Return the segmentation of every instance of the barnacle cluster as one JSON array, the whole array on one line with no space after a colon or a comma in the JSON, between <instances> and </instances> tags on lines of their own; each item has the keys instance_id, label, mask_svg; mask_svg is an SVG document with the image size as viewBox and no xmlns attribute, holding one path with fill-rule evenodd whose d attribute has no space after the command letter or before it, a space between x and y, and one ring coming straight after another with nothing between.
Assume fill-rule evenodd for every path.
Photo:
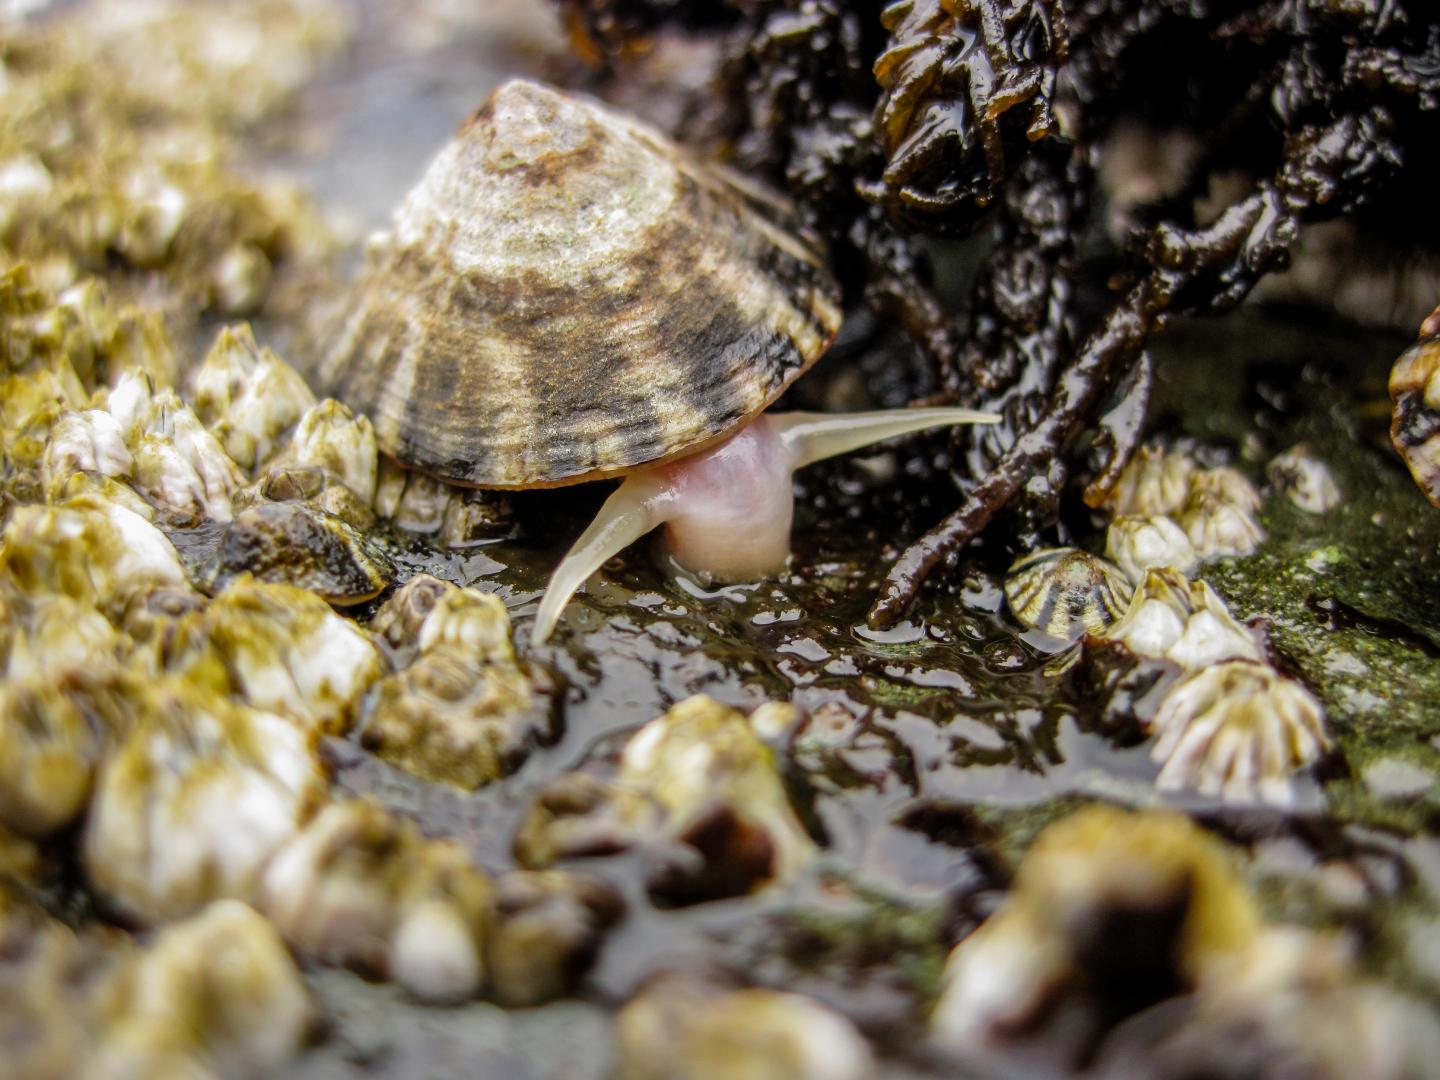
<instances>
[{"instance_id":1,"label":"barnacle cluster","mask_svg":"<svg viewBox=\"0 0 1440 1080\"><path fill-rule=\"evenodd\" d=\"M265 302L278 263L322 254L331 241L315 213L292 187L244 178L232 165L238 136L284 103L323 55L333 52L343 39L343 25L332 6L307 0L266 0L261 13L208 4L203 16L175 3L94 5L80 34L67 22L8 28L0 55L0 259L29 259L45 283L60 287L103 269L130 288L156 273L192 306L227 313L251 313ZM256 16L287 30L262 38L252 31Z\"/></svg>"}]
</instances>

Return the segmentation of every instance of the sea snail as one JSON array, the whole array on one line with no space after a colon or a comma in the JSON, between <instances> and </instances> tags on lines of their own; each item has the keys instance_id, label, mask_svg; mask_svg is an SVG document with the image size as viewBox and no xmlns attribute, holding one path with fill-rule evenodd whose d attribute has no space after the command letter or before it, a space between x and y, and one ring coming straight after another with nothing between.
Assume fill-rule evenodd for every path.
<instances>
[{"instance_id":1,"label":"sea snail","mask_svg":"<svg viewBox=\"0 0 1440 1080\"><path fill-rule=\"evenodd\" d=\"M401 205L389 234L374 242L356 296L318 373L327 391L371 417L381 449L401 462L458 483L487 488L540 488L624 475L625 479L558 567L538 611L531 641L546 641L570 597L605 560L663 522L672 555L686 569L728 580L764 577L784 566L792 513L791 472L802 465L923 427L999 419L961 409L898 410L856 414L760 415L830 345L841 323L839 287L825 265L819 243L802 232L784 200L725 170L699 163L655 130L584 100L526 81L501 86L445 147Z\"/></svg>"}]
</instances>

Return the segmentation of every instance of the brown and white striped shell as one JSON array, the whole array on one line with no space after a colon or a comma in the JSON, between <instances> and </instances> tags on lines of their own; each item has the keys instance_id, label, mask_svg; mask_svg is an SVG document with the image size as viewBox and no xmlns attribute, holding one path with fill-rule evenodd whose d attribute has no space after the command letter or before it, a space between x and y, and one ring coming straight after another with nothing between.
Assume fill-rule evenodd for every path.
<instances>
[{"instance_id":1,"label":"brown and white striped shell","mask_svg":"<svg viewBox=\"0 0 1440 1080\"><path fill-rule=\"evenodd\" d=\"M721 170L700 163L653 129L594 104L533 83L514 81L501 86L445 147L397 213L391 233L374 248L355 303L320 373L327 391L372 418L381 449L405 463L462 483L497 488L546 487L599 478L697 451L764 409L828 347L840 324L839 290L816 241L801 236L784 202Z\"/></svg>"}]
</instances>

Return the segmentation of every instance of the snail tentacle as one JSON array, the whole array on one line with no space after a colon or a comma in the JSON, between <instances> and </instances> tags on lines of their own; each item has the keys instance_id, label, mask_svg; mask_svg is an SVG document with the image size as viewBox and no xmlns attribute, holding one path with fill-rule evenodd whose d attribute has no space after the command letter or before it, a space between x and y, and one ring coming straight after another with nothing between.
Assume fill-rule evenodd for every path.
<instances>
[{"instance_id":1,"label":"snail tentacle","mask_svg":"<svg viewBox=\"0 0 1440 1080\"><path fill-rule=\"evenodd\" d=\"M828 413L796 412L768 415L767 419L779 439L790 451L796 469L824 459L863 448L888 439L934 427L968 423L993 424L1002 420L998 414L955 408L908 408L870 411L859 413Z\"/></svg>"},{"instance_id":2,"label":"snail tentacle","mask_svg":"<svg viewBox=\"0 0 1440 1080\"><path fill-rule=\"evenodd\" d=\"M566 553L551 578L537 612L531 635L531 645L541 645L549 639L566 605L581 585L608 560L664 522L671 494L652 474L643 472L628 476L602 506L596 517Z\"/></svg>"}]
</instances>

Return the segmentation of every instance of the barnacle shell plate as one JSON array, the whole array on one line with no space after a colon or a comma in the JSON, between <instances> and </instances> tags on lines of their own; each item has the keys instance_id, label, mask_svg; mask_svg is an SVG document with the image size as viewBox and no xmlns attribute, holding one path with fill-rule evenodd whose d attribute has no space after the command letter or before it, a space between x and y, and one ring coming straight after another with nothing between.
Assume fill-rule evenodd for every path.
<instances>
[{"instance_id":1,"label":"barnacle shell plate","mask_svg":"<svg viewBox=\"0 0 1440 1080\"><path fill-rule=\"evenodd\" d=\"M460 482L487 487L551 486L593 479L698 450L763 409L826 350L841 322L838 287L814 244L779 223L789 215L782 201L695 161L653 129L589 103L525 81L502 85L446 146L396 214L392 234L375 245L354 306L320 374L330 393L372 418L380 448L403 462Z\"/></svg>"}]
</instances>

